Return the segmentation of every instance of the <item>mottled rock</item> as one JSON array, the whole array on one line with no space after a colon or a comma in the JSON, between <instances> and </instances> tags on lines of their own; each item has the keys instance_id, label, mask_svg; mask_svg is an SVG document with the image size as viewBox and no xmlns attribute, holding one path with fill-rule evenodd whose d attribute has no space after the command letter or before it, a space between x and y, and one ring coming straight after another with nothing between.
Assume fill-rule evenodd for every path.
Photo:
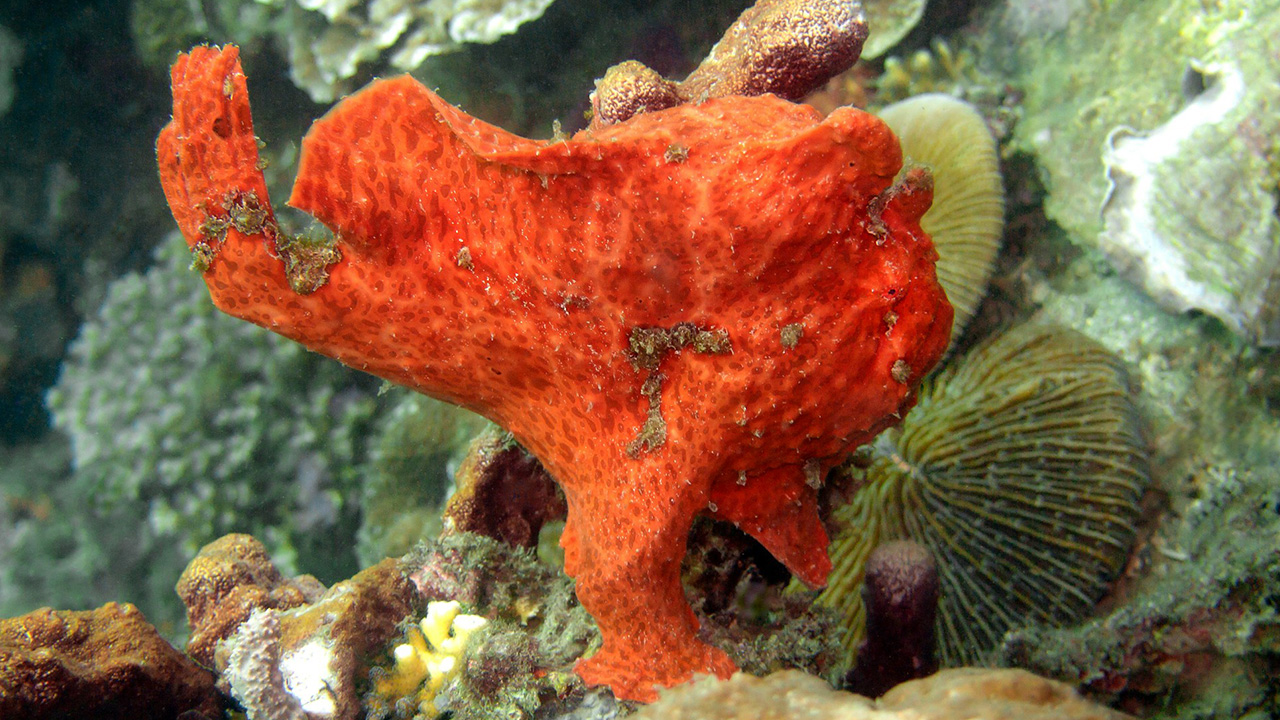
<instances>
[{"instance_id":1,"label":"mottled rock","mask_svg":"<svg viewBox=\"0 0 1280 720\"><path fill-rule=\"evenodd\" d=\"M1121 125L1108 135L1103 159L1110 184L1102 209L1104 228L1098 244L1117 266L1165 308L1176 311L1199 310L1214 315L1239 334L1268 346L1280 345L1280 314L1274 307L1280 296L1280 223L1277 219L1274 172L1269 155L1276 148L1268 136L1280 129L1271 110L1280 99L1272 84L1251 82L1252 62L1232 51L1219 63L1193 63L1187 70L1188 103L1164 123L1145 132Z\"/></svg>"},{"instance_id":2,"label":"mottled rock","mask_svg":"<svg viewBox=\"0 0 1280 720\"><path fill-rule=\"evenodd\" d=\"M93 611L57 611L46 608L18 617L0 621L0 717L17 719L58 718L91 718L103 720L143 718L223 718L222 704L211 675L166 642L133 605L109 603Z\"/></svg>"},{"instance_id":3,"label":"mottled rock","mask_svg":"<svg viewBox=\"0 0 1280 720\"><path fill-rule=\"evenodd\" d=\"M397 635L397 626L412 613L420 598L396 559L388 559L334 586L313 603L286 610L258 609L225 640L218 644L213 661L221 673L218 683L246 707L250 717L281 718L301 717L352 720L359 716L361 705L357 687L367 675L371 657Z\"/></svg>"},{"instance_id":4,"label":"mottled rock","mask_svg":"<svg viewBox=\"0 0 1280 720\"><path fill-rule=\"evenodd\" d=\"M1014 632L1005 637L1000 661L1081 686L1092 696L1145 716L1247 718L1278 717L1280 705L1274 686L1280 649L1280 620L1275 609L1280 583L1280 487L1272 468L1253 472L1217 464L1196 473L1189 481L1199 488L1199 498L1155 533L1142 559L1149 576L1128 601L1101 616L1071 628L1034 627Z\"/></svg>"},{"instance_id":5,"label":"mottled rock","mask_svg":"<svg viewBox=\"0 0 1280 720\"><path fill-rule=\"evenodd\" d=\"M289 609L314 600L325 590L318 580L308 575L286 580L272 562L264 546L250 535L230 534L206 545L190 563L179 579L175 589L186 606L191 633L186 650L191 657L208 667L212 667L215 644L227 637L257 609Z\"/></svg>"},{"instance_id":6,"label":"mottled rock","mask_svg":"<svg viewBox=\"0 0 1280 720\"><path fill-rule=\"evenodd\" d=\"M1019 670L959 668L942 671L928 678L903 683L878 701L834 690L820 679L795 671L784 671L760 678L739 673L728 680L704 679L669 690L656 702L632 716L636 720L961 720L976 718L987 720L1119 720L1130 717L1082 699L1070 686Z\"/></svg>"},{"instance_id":7,"label":"mottled rock","mask_svg":"<svg viewBox=\"0 0 1280 720\"><path fill-rule=\"evenodd\" d=\"M474 532L523 548L536 548L542 526L549 521L564 519L567 509L563 495L546 469L507 433L492 431L475 438L455 476L456 490L447 503L444 514L445 532Z\"/></svg>"},{"instance_id":8,"label":"mottled rock","mask_svg":"<svg viewBox=\"0 0 1280 720\"><path fill-rule=\"evenodd\" d=\"M1071 686L1018 669L955 668L941 671L927 678L903 683L887 693L877 705L885 717L919 720L957 720L981 717L985 720L1121 720L1130 716L1083 699Z\"/></svg>"}]
</instances>

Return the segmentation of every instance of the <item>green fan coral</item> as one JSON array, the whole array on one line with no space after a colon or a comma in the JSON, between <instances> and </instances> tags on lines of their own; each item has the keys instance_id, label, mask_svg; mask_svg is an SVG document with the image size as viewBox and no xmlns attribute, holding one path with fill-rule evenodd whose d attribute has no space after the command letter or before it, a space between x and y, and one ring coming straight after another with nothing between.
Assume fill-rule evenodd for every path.
<instances>
[{"instance_id":1,"label":"green fan coral","mask_svg":"<svg viewBox=\"0 0 1280 720\"><path fill-rule=\"evenodd\" d=\"M1007 630L1031 624L1065 624L1084 618L1122 567L1132 541L1139 500L1149 479L1126 372L1117 358L1081 334L1048 326L1022 325L984 343L923 385L915 408L899 427L883 434L843 469L853 489L848 502L832 511L837 527L831 550L834 569L820 600L844 611L846 647L852 651L861 637L864 615L859 593L867 556L879 543L908 537L930 548L938 562L942 587L937 630L943 665L976 664L995 647Z\"/></svg>"},{"instance_id":2,"label":"green fan coral","mask_svg":"<svg viewBox=\"0 0 1280 720\"><path fill-rule=\"evenodd\" d=\"M995 141L978 111L970 104L947 95L924 94L890 105L878 113L899 137L907 162L927 164L934 176L934 203L921 221L922 228L931 235L939 254L937 266L938 277L955 309L951 338L954 344L984 296L999 248L1003 228L1004 194Z\"/></svg>"}]
</instances>

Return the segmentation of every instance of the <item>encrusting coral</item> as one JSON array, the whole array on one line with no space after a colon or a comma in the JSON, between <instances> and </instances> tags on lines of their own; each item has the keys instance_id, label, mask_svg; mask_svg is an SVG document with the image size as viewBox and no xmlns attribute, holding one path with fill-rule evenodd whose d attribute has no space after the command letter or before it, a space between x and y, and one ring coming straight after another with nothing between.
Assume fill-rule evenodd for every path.
<instances>
[{"instance_id":1,"label":"encrusting coral","mask_svg":"<svg viewBox=\"0 0 1280 720\"><path fill-rule=\"evenodd\" d=\"M400 561L388 558L344 581L339 582L312 603L284 610L258 608L215 648L214 665L219 674L219 687L238 699L252 720L267 718L355 720L362 714L360 688L377 654L397 636L400 623L412 614L421 600Z\"/></svg>"},{"instance_id":2,"label":"encrusting coral","mask_svg":"<svg viewBox=\"0 0 1280 720\"><path fill-rule=\"evenodd\" d=\"M17 617L0 620L0 717L18 719L89 717L104 720L123 720L142 717L180 717L192 720L223 718L223 702L215 688L213 676L168 643L135 606L110 602L94 611L56 611L45 608Z\"/></svg>"},{"instance_id":3,"label":"encrusting coral","mask_svg":"<svg viewBox=\"0 0 1280 720\"><path fill-rule=\"evenodd\" d=\"M591 95L592 127L597 129L626 120L640 113L665 109L685 103L732 96L755 96L770 93L785 99L799 100L832 77L850 67L858 58L869 29L860 3L846 0L759 0L738 18L704 60L683 82L668 81L655 71L633 60L610 67Z\"/></svg>"},{"instance_id":4,"label":"encrusting coral","mask_svg":"<svg viewBox=\"0 0 1280 720\"><path fill-rule=\"evenodd\" d=\"M403 559L420 597L460 602L471 613L490 619L490 624L466 654L464 666L456 681L448 684L436 699L436 704L457 720L485 720L496 717L530 717L552 697L561 699L582 689L580 680L569 669L576 658L599 645L599 633L590 616L574 598L573 583L559 570L539 561L533 553L475 533L455 533L422 544ZM366 695L371 713L380 706Z\"/></svg>"},{"instance_id":5,"label":"encrusting coral","mask_svg":"<svg viewBox=\"0 0 1280 720\"><path fill-rule=\"evenodd\" d=\"M844 610L846 647L853 652L862 633L865 612L859 593L868 554L884 541L906 537L927 547L935 556L942 583L937 625L941 664L951 666L986 661L1007 630L1033 623L1062 624L1082 619L1121 570L1134 536L1139 500L1149 482L1145 451L1123 362L1083 335L1051 326L1024 324L986 341L921 386L919 403L898 429L887 432L840 470L853 495L835 506L831 582L819 599Z\"/></svg>"},{"instance_id":6,"label":"encrusting coral","mask_svg":"<svg viewBox=\"0 0 1280 720\"><path fill-rule=\"evenodd\" d=\"M271 560L265 547L253 537L242 534L229 534L209 543L191 561L181 575L175 589L186 608L190 635L186 649L191 657L207 667L213 667L215 645L228 637L257 609L289 609L315 601L324 593L324 587L311 575L286 580Z\"/></svg>"},{"instance_id":7,"label":"encrusting coral","mask_svg":"<svg viewBox=\"0 0 1280 720\"><path fill-rule=\"evenodd\" d=\"M236 49L196 48L173 68L174 118L157 141L165 194L218 306L371 373L474 410L502 425L542 461L564 489L570 511L562 541L580 600L599 622L604 647L576 667L585 681L610 685L619 697L651 701L655 685L673 685L703 671L726 676L734 666L724 652L701 643L678 578L688 528L699 512L730 521L755 537L807 585L822 585L830 566L816 502L816 484L847 452L896 422L914 401L913 388L945 351L953 313L935 277L933 245L917 223L931 201L932 178L920 168L902 174L899 143L882 121L849 107L827 116L771 96L722 98L650 113L553 143L524 140L464 115L409 77L381 81L340 103L306 138L291 202L337 232L332 244L299 243L281 230L268 203Z\"/></svg>"}]
</instances>

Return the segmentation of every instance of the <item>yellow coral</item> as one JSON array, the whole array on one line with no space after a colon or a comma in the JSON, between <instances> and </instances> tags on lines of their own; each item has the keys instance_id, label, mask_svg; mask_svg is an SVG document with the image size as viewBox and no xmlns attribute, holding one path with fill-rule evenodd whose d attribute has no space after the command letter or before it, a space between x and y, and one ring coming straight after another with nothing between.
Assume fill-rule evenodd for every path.
<instances>
[{"instance_id":1,"label":"yellow coral","mask_svg":"<svg viewBox=\"0 0 1280 720\"><path fill-rule=\"evenodd\" d=\"M966 49L953 49L945 39L937 38L931 44L931 49L919 49L907 58L892 56L885 60L884 71L876 82L878 102L892 102L925 93L939 93L962 95L965 88L980 84L973 54Z\"/></svg>"},{"instance_id":2,"label":"yellow coral","mask_svg":"<svg viewBox=\"0 0 1280 720\"><path fill-rule=\"evenodd\" d=\"M475 633L487 625L487 620L479 616L461 614L461 605L455 601L429 602L426 615L419 624L409 628L405 642L393 648L393 666L386 674L374 679L374 690L377 695L394 703L397 698L412 698L420 714L433 718L441 713L435 701L437 695L447 682L457 675L461 658Z\"/></svg>"}]
</instances>

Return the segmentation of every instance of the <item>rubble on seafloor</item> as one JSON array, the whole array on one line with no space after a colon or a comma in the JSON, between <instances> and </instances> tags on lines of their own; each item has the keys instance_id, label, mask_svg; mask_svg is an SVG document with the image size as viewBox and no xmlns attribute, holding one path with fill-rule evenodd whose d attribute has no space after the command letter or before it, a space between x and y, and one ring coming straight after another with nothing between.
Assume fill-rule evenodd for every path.
<instances>
[{"instance_id":1,"label":"rubble on seafloor","mask_svg":"<svg viewBox=\"0 0 1280 720\"><path fill-rule=\"evenodd\" d=\"M628 716L636 707L584 686L571 669L574 661L596 648L599 637L589 616L574 600L569 579L528 552L476 534L459 534L421 546L403 558L387 560L290 608L272 597L313 579L285 580L259 555L260 544L245 536L229 536L214 544L191 567L184 597L202 627L213 616L233 621L213 623L220 636L208 670L168 645L132 606L109 605L91 613L42 611L0 623L0 709L6 717L137 717L153 711L187 720L222 718L224 708L252 720L394 718L478 720L493 718L608 719ZM740 652L759 652L727 639L741 628L715 639L762 679L743 674L729 681L706 680L664 692L659 702L636 717L737 718L772 707L782 718L807 707L821 718L959 718L979 712L988 717L1118 718L1122 715L1079 699L1069 687L1019 670L951 670L900 686L877 701L834 689L823 679L797 670L775 673L788 649L780 646L751 662ZM209 635L195 633L188 649L203 653ZM775 626L764 634L786 634Z\"/></svg>"},{"instance_id":2,"label":"rubble on seafloor","mask_svg":"<svg viewBox=\"0 0 1280 720\"><path fill-rule=\"evenodd\" d=\"M944 670L926 678L904 682L877 700L834 690L818 679L795 671L780 671L761 678L739 674L728 680L704 679L667 691L658 701L632 716L638 720L855 720L962 720L972 718L987 720L1123 720L1129 716L1082 699L1069 685L1036 676L1023 670L1003 669L955 668Z\"/></svg>"}]
</instances>

